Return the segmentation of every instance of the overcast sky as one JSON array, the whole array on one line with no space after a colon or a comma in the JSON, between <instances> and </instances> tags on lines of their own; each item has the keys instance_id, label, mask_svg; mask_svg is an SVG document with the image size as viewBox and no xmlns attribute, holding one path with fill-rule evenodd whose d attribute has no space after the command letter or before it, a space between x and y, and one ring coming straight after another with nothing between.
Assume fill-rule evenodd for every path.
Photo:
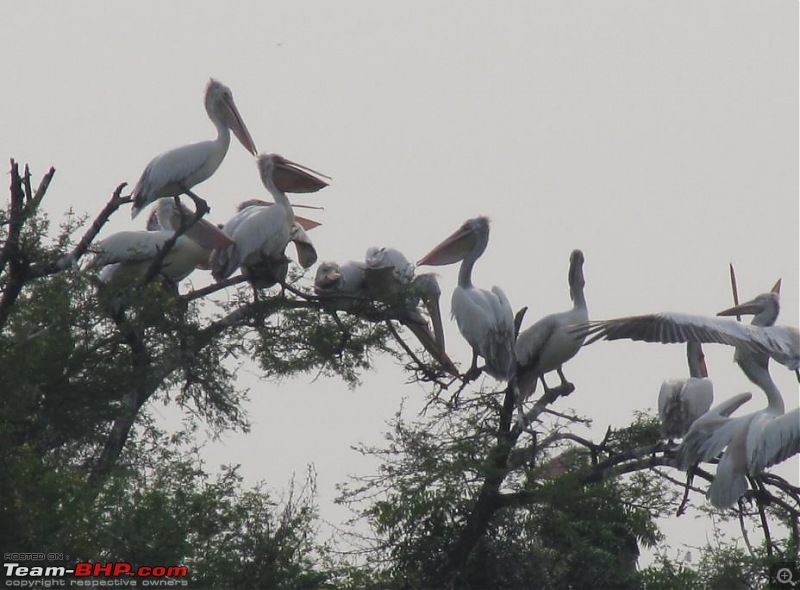
<instances>
[{"instance_id":1,"label":"overcast sky","mask_svg":"<svg viewBox=\"0 0 800 590\"><path fill-rule=\"evenodd\" d=\"M483 214L492 218L491 242L472 275L478 287L502 286L515 309L529 305L525 324L570 306L566 277L570 250L585 251L586 296L592 319L666 310L711 314L732 304L727 263L737 265L741 298L750 298L783 278L781 323L798 325L798 8L795 0L628 2L397 2L105 3L0 3L0 52L4 57L0 154L31 165L35 177L52 165L58 169L45 206L56 221L68 207L95 216L120 181L135 183L148 160L165 149L215 136L203 107L203 91L209 76L228 84L260 151L279 153L333 176L329 189L294 201L325 206L325 211L302 213L324 223L311 234L322 260L360 259L369 245L394 245L415 261L468 218ZM391 361L383 358L355 392L336 381L303 378L281 383L261 382L255 369L242 371L241 386L251 387L251 434L228 436L208 448L209 464L240 463L249 482L263 480L276 489L313 462L318 472L320 512L335 524L348 514L332 505L337 481L372 468L349 448L358 442L377 443L403 399L409 419L422 406L424 393ZM617 342L592 344L564 368L577 390L557 405L594 417L593 436L630 422L635 411L654 407L660 383L666 377L688 375L684 347ZM211 220L224 223L243 199L266 195L252 157L234 140L217 174L195 190L211 204ZM756 392L747 412L763 406L763 398L733 364L731 348L707 346L707 361L718 401L745 390ZM667 526L674 539L703 543L703 525L685 518ZM771 369L790 409L798 406L798 384L782 366ZM471 353L452 322L446 324L450 357L467 367ZM455 266L439 268L446 314L458 271ZM120 211L103 233L140 227ZM781 467L781 473L798 483L796 457Z\"/></svg>"}]
</instances>

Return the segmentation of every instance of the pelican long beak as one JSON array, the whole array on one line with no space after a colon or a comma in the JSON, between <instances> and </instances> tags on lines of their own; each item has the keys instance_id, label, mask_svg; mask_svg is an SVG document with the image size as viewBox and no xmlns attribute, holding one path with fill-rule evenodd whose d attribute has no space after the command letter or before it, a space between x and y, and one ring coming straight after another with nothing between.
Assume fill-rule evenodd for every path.
<instances>
[{"instance_id":1,"label":"pelican long beak","mask_svg":"<svg viewBox=\"0 0 800 590\"><path fill-rule=\"evenodd\" d=\"M430 316L436 342L443 353L445 349L445 340L442 321L441 311L438 297L425 297L423 301Z\"/></svg>"},{"instance_id":2,"label":"pelican long beak","mask_svg":"<svg viewBox=\"0 0 800 590\"><path fill-rule=\"evenodd\" d=\"M229 112L228 125L243 146L254 156L258 153L251 135L244 122L232 98L225 98L224 103Z\"/></svg>"},{"instance_id":3,"label":"pelican long beak","mask_svg":"<svg viewBox=\"0 0 800 590\"><path fill-rule=\"evenodd\" d=\"M305 231L309 231L323 224L320 223L313 220L295 215L294 218L296 223L298 223Z\"/></svg>"},{"instance_id":4,"label":"pelican long beak","mask_svg":"<svg viewBox=\"0 0 800 590\"><path fill-rule=\"evenodd\" d=\"M205 219L201 219L194 223L186 230L185 235L192 240L205 248L212 250L225 248L235 243L224 231Z\"/></svg>"},{"instance_id":5,"label":"pelican long beak","mask_svg":"<svg viewBox=\"0 0 800 590\"><path fill-rule=\"evenodd\" d=\"M234 244L233 240L221 229L203 217L186 228L185 235L196 243L210 250L225 248ZM179 209L175 206L172 197L159 202L159 208L155 211L158 224L167 229L167 226L177 232L181 226L182 216L186 223L191 223L194 213L181 204ZM148 220L148 230L152 221Z\"/></svg>"},{"instance_id":6,"label":"pelican long beak","mask_svg":"<svg viewBox=\"0 0 800 590\"><path fill-rule=\"evenodd\" d=\"M312 266L317 260L318 256L315 248L300 224L296 222L291 231L291 240L295 246L298 258L298 262L302 268L306 269Z\"/></svg>"},{"instance_id":7,"label":"pelican long beak","mask_svg":"<svg viewBox=\"0 0 800 590\"><path fill-rule=\"evenodd\" d=\"M312 169L287 159L274 153L271 157L273 162L272 177L273 182L277 188L283 192L296 193L305 193L316 192L329 185L329 177Z\"/></svg>"},{"instance_id":8,"label":"pelican long beak","mask_svg":"<svg viewBox=\"0 0 800 590\"><path fill-rule=\"evenodd\" d=\"M462 260L471 250L474 244L475 236L469 227L462 226L437 246L421 259L419 260L418 265L430 265L435 266L452 264Z\"/></svg>"},{"instance_id":9,"label":"pelican long beak","mask_svg":"<svg viewBox=\"0 0 800 590\"><path fill-rule=\"evenodd\" d=\"M585 285L585 281L583 271L584 256L581 250L575 250L571 253L570 260L570 265L568 273L568 282L570 289L570 299L574 301L575 297L575 291L578 289L582 289Z\"/></svg>"},{"instance_id":10,"label":"pelican long beak","mask_svg":"<svg viewBox=\"0 0 800 590\"><path fill-rule=\"evenodd\" d=\"M753 299L717 313L717 316L727 316L750 315L754 315L762 311L762 305Z\"/></svg>"}]
</instances>

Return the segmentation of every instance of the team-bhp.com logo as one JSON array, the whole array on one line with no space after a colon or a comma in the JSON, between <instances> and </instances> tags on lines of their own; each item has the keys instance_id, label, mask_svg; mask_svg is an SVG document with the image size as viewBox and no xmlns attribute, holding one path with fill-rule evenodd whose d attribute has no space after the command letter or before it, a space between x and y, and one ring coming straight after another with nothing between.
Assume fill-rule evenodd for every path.
<instances>
[{"instance_id":1,"label":"team-bhp.com logo","mask_svg":"<svg viewBox=\"0 0 800 590\"><path fill-rule=\"evenodd\" d=\"M103 586L164 587L187 586L187 566L135 566L127 562L92 563L88 562L77 562L74 567L56 566L23 565L22 563L6 561L3 565L5 582L5 587L36 588L87 586Z\"/></svg>"}]
</instances>

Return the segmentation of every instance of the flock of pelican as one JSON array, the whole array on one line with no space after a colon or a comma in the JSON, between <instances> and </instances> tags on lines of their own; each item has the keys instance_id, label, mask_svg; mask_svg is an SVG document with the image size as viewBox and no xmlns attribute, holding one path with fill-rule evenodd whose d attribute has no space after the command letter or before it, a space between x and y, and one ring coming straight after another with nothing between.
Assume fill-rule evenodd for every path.
<instances>
[{"instance_id":1,"label":"flock of pelican","mask_svg":"<svg viewBox=\"0 0 800 590\"><path fill-rule=\"evenodd\" d=\"M584 291L584 254L578 249L571 252L568 277L572 308L545 316L517 334L512 306L501 288L481 289L472 284L472 270L489 243L489 219L479 217L469 220L414 265L399 251L390 247L368 248L363 261L319 263L314 282L315 293L332 309L358 314L376 321L390 316L409 328L429 354L446 371L459 377L459 370L447 355L439 303L441 290L434 274L416 274L416 267L461 264L450 307L461 334L473 349L471 369L464 375L475 377L482 371L513 388L520 420L525 399L535 391L539 381L547 394L568 396L575 388L565 377L562 367L586 345L599 339L626 339L665 343L686 343L690 378L664 381L657 401L665 438L683 440L677 450L677 465L684 469L721 457L707 496L716 507L731 506L746 490L746 478L800 452L800 408L788 413L767 368L770 358L796 371L800 362L800 339L797 328L774 325L779 311L779 282L771 292L717 314L723 316L754 314L752 323L674 313L664 313L590 322ZM296 215L286 193L313 193L328 185L328 177L276 154L257 155L257 164L262 182L275 202L253 200L241 203L235 216L220 227L204 219L210 207L191 190L214 174L228 152L231 130L246 150L256 157L257 150L227 86L212 79L205 90L205 108L217 131L217 138L168 150L150 161L132 192L132 219L152 203L153 211L144 230L118 232L98 242L90 266L101 269L100 280L109 285L124 277L144 277L155 257L161 255L160 275L175 284L197 269L209 269L218 282L239 270L256 289L284 283L290 263L285 251L291 241L295 246L299 265L307 269L317 262L317 254L307 232L320 224ZM747 377L765 393L768 407L746 415L732 416L753 395L742 393L712 408L713 386L707 375L701 343L718 343L735 346L735 360ZM549 387L544 376L555 371L561 381L557 387ZM180 202L183 194L194 202L194 212ZM380 313L364 302L383 304Z\"/></svg>"}]
</instances>

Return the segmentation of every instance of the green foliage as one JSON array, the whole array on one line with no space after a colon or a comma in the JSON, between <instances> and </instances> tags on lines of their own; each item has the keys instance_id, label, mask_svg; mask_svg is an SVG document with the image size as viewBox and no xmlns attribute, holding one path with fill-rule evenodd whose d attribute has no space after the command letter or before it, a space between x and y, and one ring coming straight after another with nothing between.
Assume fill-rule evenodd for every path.
<instances>
[{"instance_id":1,"label":"green foliage","mask_svg":"<svg viewBox=\"0 0 800 590\"><path fill-rule=\"evenodd\" d=\"M280 588L317 587L326 581L326 574L318 569L317 562L326 549L315 544L314 474L310 472L304 484L298 488L293 482L281 502L276 502L262 484L248 490L242 489L242 479L235 468L225 467L214 478L204 471L196 448L181 450L188 437L180 436L168 440L152 427L129 443L128 469L116 472L92 506L74 526L70 536L75 544L71 550L83 559L94 561L125 560L141 566L159 563L187 565L193 588ZM150 466L138 465L137 457L145 457Z\"/></svg>"}]
</instances>

